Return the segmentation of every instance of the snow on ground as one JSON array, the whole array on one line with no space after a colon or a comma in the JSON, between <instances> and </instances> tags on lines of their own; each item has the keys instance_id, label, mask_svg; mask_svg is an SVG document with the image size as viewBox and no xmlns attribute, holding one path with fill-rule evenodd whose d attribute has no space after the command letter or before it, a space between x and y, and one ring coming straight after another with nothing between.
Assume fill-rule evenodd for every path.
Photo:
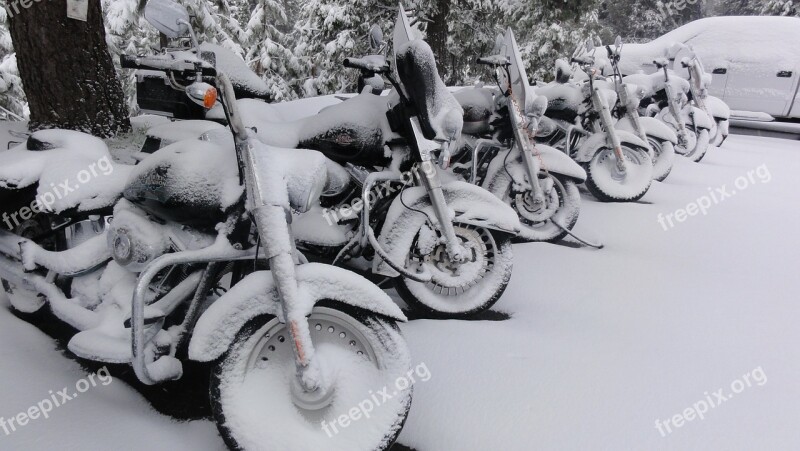
<instances>
[{"instance_id":1,"label":"snow on ground","mask_svg":"<svg viewBox=\"0 0 800 451\"><path fill-rule=\"evenodd\" d=\"M425 363L433 378L417 385L412 411L399 442L422 451L474 450L693 449L799 449L796 420L800 417L800 360L794 346L800 337L797 270L800 218L797 207L800 142L733 135L722 149L713 149L700 165L681 160L666 183L656 184L639 204L607 205L586 197L577 232L607 244L603 251L545 244L515 244L515 274L507 291L495 308L513 315L507 321L413 321L403 326L416 365ZM217 450L223 446L211 421L178 423L153 411L136 391L116 379L111 385L95 387L52 413L49 420L37 420L6 437L0 430L0 449L65 450L124 449ZM78 365L56 351L52 340L0 308L0 381L0 415L10 417L84 376ZM722 388L724 397L731 393L731 384L760 366L767 382L758 386L760 373L750 375L751 386L706 413L663 437L654 426L658 418L662 423ZM707 215L690 217L666 232L658 221L658 214L669 215L717 189L735 194L708 208ZM738 177L745 176L753 170L753 183L743 190L733 186Z\"/></svg>"}]
</instances>

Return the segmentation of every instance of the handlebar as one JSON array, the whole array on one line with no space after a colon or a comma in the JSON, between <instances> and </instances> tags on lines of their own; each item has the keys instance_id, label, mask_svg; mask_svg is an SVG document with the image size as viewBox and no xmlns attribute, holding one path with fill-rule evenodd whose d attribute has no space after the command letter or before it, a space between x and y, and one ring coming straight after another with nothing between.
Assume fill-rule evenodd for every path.
<instances>
[{"instance_id":1,"label":"handlebar","mask_svg":"<svg viewBox=\"0 0 800 451\"><path fill-rule=\"evenodd\" d=\"M508 57L497 55L486 57L480 57L476 59L477 64L493 66L502 66L500 67L508 66L511 64Z\"/></svg>"},{"instance_id":2,"label":"handlebar","mask_svg":"<svg viewBox=\"0 0 800 451\"><path fill-rule=\"evenodd\" d=\"M200 70L203 76L215 77L217 75L215 68L203 63L174 59L170 57L158 55L154 56L140 56L120 55L120 63L122 68L127 69L148 70L166 72L166 71L189 72L193 72Z\"/></svg>"},{"instance_id":3,"label":"handlebar","mask_svg":"<svg viewBox=\"0 0 800 451\"><path fill-rule=\"evenodd\" d=\"M346 58L343 62L343 67L349 68L381 74L386 74L390 72L390 68L388 64L384 62L383 64L377 64L366 59L362 58Z\"/></svg>"},{"instance_id":4,"label":"handlebar","mask_svg":"<svg viewBox=\"0 0 800 451\"><path fill-rule=\"evenodd\" d=\"M589 65L594 64L594 58L590 57L575 57L571 58L571 63L576 63L580 65Z\"/></svg>"},{"instance_id":5,"label":"handlebar","mask_svg":"<svg viewBox=\"0 0 800 451\"><path fill-rule=\"evenodd\" d=\"M661 69L668 66L669 64L668 60L664 58L660 58L653 61L653 62L659 70L660 69Z\"/></svg>"}]
</instances>

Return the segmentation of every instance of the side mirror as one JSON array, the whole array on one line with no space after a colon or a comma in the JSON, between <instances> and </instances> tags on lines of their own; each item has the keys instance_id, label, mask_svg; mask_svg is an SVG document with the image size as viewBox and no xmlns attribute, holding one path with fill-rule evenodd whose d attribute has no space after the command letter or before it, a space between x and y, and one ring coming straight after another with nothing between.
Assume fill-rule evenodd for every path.
<instances>
[{"instance_id":1,"label":"side mirror","mask_svg":"<svg viewBox=\"0 0 800 451\"><path fill-rule=\"evenodd\" d=\"M186 36L191 33L190 24L190 17L188 12L185 7L171 0L149 0L146 6L144 13L145 19L161 33L172 39Z\"/></svg>"},{"instance_id":2,"label":"side mirror","mask_svg":"<svg viewBox=\"0 0 800 451\"><path fill-rule=\"evenodd\" d=\"M384 36L382 31L380 27L375 23L371 28L369 32L369 45L372 50L377 52L383 46L384 42Z\"/></svg>"}]
</instances>

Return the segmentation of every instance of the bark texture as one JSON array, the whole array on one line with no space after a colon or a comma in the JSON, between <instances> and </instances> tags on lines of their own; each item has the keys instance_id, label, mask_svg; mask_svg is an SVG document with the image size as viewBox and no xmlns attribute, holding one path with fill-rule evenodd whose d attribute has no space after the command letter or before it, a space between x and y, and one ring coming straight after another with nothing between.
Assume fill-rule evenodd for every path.
<instances>
[{"instance_id":1,"label":"bark texture","mask_svg":"<svg viewBox=\"0 0 800 451\"><path fill-rule=\"evenodd\" d=\"M17 57L18 67L30 108L31 129L52 128L63 128L81 131L102 137L107 137L130 130L130 123L122 89L107 46L100 0L88 0L88 22L67 18L67 0L10 0L7 7L10 17L10 30Z\"/></svg>"}]
</instances>

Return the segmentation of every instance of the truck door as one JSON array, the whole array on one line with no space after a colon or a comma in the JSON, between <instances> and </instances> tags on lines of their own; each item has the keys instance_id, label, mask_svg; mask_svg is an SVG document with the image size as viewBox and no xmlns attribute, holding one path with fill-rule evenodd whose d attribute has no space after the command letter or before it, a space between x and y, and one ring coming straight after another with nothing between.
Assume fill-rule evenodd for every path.
<instances>
[{"instance_id":1,"label":"truck door","mask_svg":"<svg viewBox=\"0 0 800 451\"><path fill-rule=\"evenodd\" d=\"M798 73L793 64L781 63L769 65L769 68L763 65L744 62L738 62L731 65L727 75L728 79L725 91L724 101L734 110L739 110L764 112L777 117L787 116L794 95Z\"/></svg>"}]
</instances>

